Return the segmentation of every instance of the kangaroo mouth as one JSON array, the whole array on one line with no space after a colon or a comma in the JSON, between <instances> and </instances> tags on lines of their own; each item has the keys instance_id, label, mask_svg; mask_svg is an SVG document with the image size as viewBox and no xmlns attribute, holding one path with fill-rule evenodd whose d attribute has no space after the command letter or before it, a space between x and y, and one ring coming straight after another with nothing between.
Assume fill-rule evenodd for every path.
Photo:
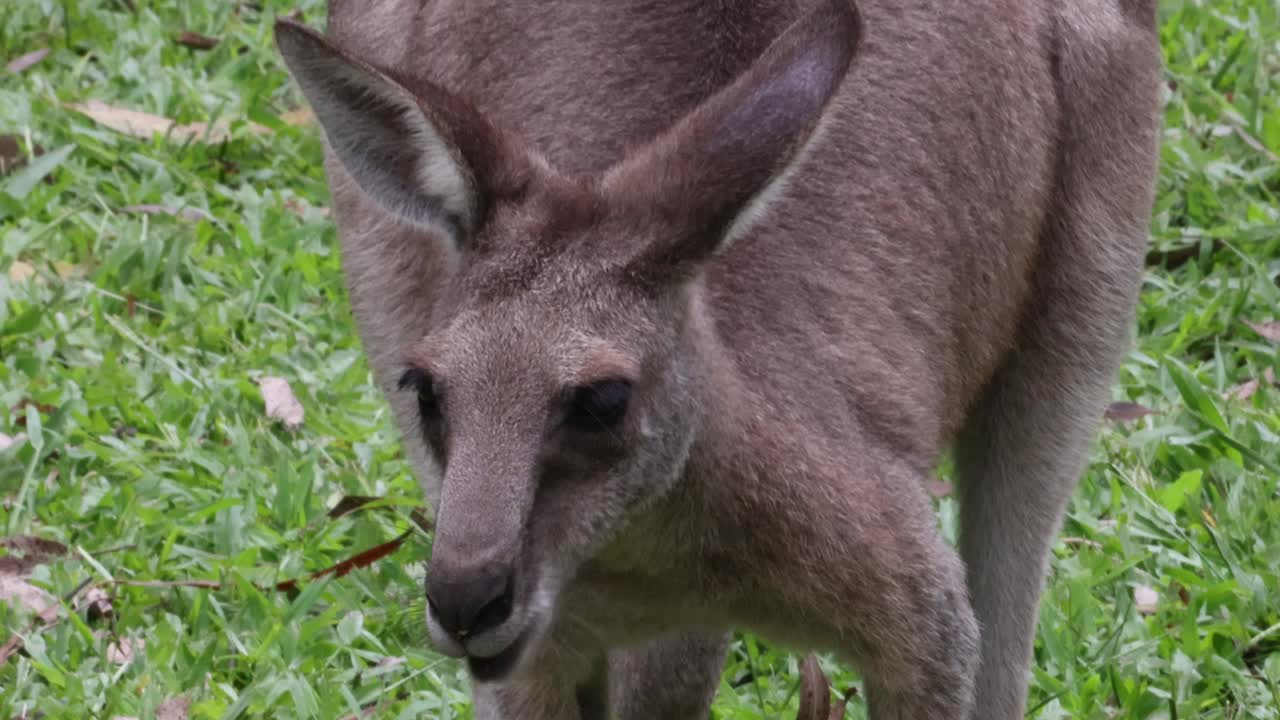
<instances>
[{"instance_id":1,"label":"kangaroo mouth","mask_svg":"<svg viewBox=\"0 0 1280 720\"><path fill-rule=\"evenodd\" d=\"M467 656L468 667L474 679L480 682L495 682L506 678L516 666L524 650L529 634L527 630L520 635L506 648L497 654L489 657L483 657Z\"/></svg>"}]
</instances>

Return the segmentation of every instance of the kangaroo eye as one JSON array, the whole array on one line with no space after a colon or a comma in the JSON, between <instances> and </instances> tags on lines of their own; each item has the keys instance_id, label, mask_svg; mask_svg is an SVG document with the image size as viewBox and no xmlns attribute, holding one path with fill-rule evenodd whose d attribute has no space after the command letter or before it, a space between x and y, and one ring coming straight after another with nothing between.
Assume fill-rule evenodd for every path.
<instances>
[{"instance_id":1,"label":"kangaroo eye","mask_svg":"<svg viewBox=\"0 0 1280 720\"><path fill-rule=\"evenodd\" d=\"M576 388L572 392L568 412L564 421L564 427L575 432L590 433L598 433L612 430L619 425L625 416L631 392L631 383L625 380L611 379Z\"/></svg>"},{"instance_id":2,"label":"kangaroo eye","mask_svg":"<svg viewBox=\"0 0 1280 720\"><path fill-rule=\"evenodd\" d=\"M397 385L401 391L415 391L418 399L418 406L420 417L423 421L432 420L439 416L439 400L432 377L427 371L420 368L410 368L400 378Z\"/></svg>"}]
</instances>

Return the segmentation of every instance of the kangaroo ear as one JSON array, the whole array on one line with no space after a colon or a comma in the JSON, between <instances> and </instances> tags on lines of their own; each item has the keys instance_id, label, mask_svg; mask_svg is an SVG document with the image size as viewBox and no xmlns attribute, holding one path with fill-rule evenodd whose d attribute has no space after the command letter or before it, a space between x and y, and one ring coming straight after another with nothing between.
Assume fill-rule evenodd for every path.
<instances>
[{"instance_id":1,"label":"kangaroo ear","mask_svg":"<svg viewBox=\"0 0 1280 720\"><path fill-rule=\"evenodd\" d=\"M364 193L382 207L412 225L440 233L461 247L472 237L489 197L510 166L506 140L465 102L431 83L406 81L355 58L309 28L284 19L275 24L275 39L286 64L314 111L335 156Z\"/></svg>"},{"instance_id":2,"label":"kangaroo ear","mask_svg":"<svg viewBox=\"0 0 1280 720\"><path fill-rule=\"evenodd\" d=\"M850 66L861 32L860 19L850 0L821 0L817 8L786 30L742 75L689 113L666 132L627 157L607 174L602 184L612 201L660 218L664 225L676 224L644 250L642 259L666 265L701 261L724 249L762 215L785 184L789 168L797 164L827 105Z\"/></svg>"}]
</instances>

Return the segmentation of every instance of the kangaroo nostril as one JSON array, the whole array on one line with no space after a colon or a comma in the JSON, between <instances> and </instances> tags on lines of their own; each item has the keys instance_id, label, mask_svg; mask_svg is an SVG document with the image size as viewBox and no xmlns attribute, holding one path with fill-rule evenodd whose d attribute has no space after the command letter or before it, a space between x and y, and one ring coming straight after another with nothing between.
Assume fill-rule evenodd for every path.
<instances>
[{"instance_id":1,"label":"kangaroo nostril","mask_svg":"<svg viewBox=\"0 0 1280 720\"><path fill-rule=\"evenodd\" d=\"M512 613L514 601L514 579L510 573L479 572L464 578L446 572L429 574L426 588L429 609L441 627L456 638L460 639L498 627L508 620Z\"/></svg>"},{"instance_id":2,"label":"kangaroo nostril","mask_svg":"<svg viewBox=\"0 0 1280 720\"><path fill-rule=\"evenodd\" d=\"M509 578L503 591L499 596L493 599L483 606L475 618L469 633L481 633L485 631L502 625L511 615L513 607L514 588Z\"/></svg>"}]
</instances>

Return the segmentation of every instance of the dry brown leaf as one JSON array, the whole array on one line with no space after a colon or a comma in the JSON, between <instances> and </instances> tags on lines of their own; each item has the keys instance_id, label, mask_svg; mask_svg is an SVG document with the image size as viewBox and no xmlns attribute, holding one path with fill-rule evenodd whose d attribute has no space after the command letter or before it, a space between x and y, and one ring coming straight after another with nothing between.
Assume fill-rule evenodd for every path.
<instances>
[{"instance_id":1,"label":"dry brown leaf","mask_svg":"<svg viewBox=\"0 0 1280 720\"><path fill-rule=\"evenodd\" d=\"M145 639L122 637L108 645L107 652L107 660L113 664L124 665L131 663L137 654L145 650Z\"/></svg>"},{"instance_id":2,"label":"dry brown leaf","mask_svg":"<svg viewBox=\"0 0 1280 720\"><path fill-rule=\"evenodd\" d=\"M311 124L315 121L314 111L309 107L305 106L285 113L280 116L280 120L289 125L294 126L299 126Z\"/></svg>"},{"instance_id":3,"label":"dry brown leaf","mask_svg":"<svg viewBox=\"0 0 1280 720\"><path fill-rule=\"evenodd\" d=\"M10 436L4 433L0 433L0 451L4 451L25 441L27 437L25 433L19 433L14 436Z\"/></svg>"},{"instance_id":4,"label":"dry brown leaf","mask_svg":"<svg viewBox=\"0 0 1280 720\"><path fill-rule=\"evenodd\" d=\"M830 684L822 670L816 655L810 654L804 660L801 667L801 680L799 692L799 710L795 720L828 720L831 714L830 693Z\"/></svg>"},{"instance_id":5,"label":"dry brown leaf","mask_svg":"<svg viewBox=\"0 0 1280 720\"><path fill-rule=\"evenodd\" d=\"M1134 586L1133 595L1135 606L1139 613L1145 615L1151 615L1157 612L1159 601L1159 596L1156 590L1150 587L1143 585Z\"/></svg>"},{"instance_id":6,"label":"dry brown leaf","mask_svg":"<svg viewBox=\"0 0 1280 720\"><path fill-rule=\"evenodd\" d=\"M267 376L260 378L258 382L264 401L266 415L270 418L282 421L288 429L295 430L303 424L305 412L303 407L294 394L288 382L283 378Z\"/></svg>"},{"instance_id":7,"label":"dry brown leaf","mask_svg":"<svg viewBox=\"0 0 1280 720\"><path fill-rule=\"evenodd\" d=\"M1230 391L1224 394L1224 399L1233 399L1241 402L1246 401L1254 395L1260 387L1259 381L1255 378L1247 381L1238 385Z\"/></svg>"},{"instance_id":8,"label":"dry brown leaf","mask_svg":"<svg viewBox=\"0 0 1280 720\"><path fill-rule=\"evenodd\" d=\"M84 267L62 261L54 261L53 267L57 275L62 279L74 279L84 277L87 273Z\"/></svg>"},{"instance_id":9,"label":"dry brown leaf","mask_svg":"<svg viewBox=\"0 0 1280 720\"><path fill-rule=\"evenodd\" d=\"M1274 343L1280 343L1280 321L1275 321L1263 323L1256 323L1245 321L1245 324L1261 336L1266 339Z\"/></svg>"},{"instance_id":10,"label":"dry brown leaf","mask_svg":"<svg viewBox=\"0 0 1280 720\"><path fill-rule=\"evenodd\" d=\"M346 495L328 512L327 516L331 519L336 519L348 514L355 512L374 502L382 500L382 497L372 496Z\"/></svg>"},{"instance_id":11,"label":"dry brown leaf","mask_svg":"<svg viewBox=\"0 0 1280 720\"><path fill-rule=\"evenodd\" d=\"M1216 530L1219 527L1211 508L1207 507L1202 507L1202 517L1209 527Z\"/></svg>"},{"instance_id":12,"label":"dry brown leaf","mask_svg":"<svg viewBox=\"0 0 1280 720\"><path fill-rule=\"evenodd\" d=\"M90 588L79 599L76 605L76 612L86 612L90 622L103 618L109 618L113 613L113 606L109 596L102 588L94 586Z\"/></svg>"},{"instance_id":13,"label":"dry brown leaf","mask_svg":"<svg viewBox=\"0 0 1280 720\"><path fill-rule=\"evenodd\" d=\"M4 134L0 136L0 175L8 174L22 164L25 160L25 155L22 150L20 139L16 135Z\"/></svg>"},{"instance_id":14,"label":"dry brown leaf","mask_svg":"<svg viewBox=\"0 0 1280 720\"><path fill-rule=\"evenodd\" d=\"M168 118L144 112L118 108L96 100L92 100L85 103L71 104L67 106L87 116L99 124L121 133L148 140L158 133L179 141L197 140L215 144L227 141L231 136L230 121L221 120L211 125L203 122L178 123ZM249 123L249 131L255 134L269 134L270 129L255 123Z\"/></svg>"},{"instance_id":15,"label":"dry brown leaf","mask_svg":"<svg viewBox=\"0 0 1280 720\"><path fill-rule=\"evenodd\" d=\"M220 43L219 39L191 31L184 31L180 32L176 39L177 43L186 47L197 50L212 50Z\"/></svg>"},{"instance_id":16,"label":"dry brown leaf","mask_svg":"<svg viewBox=\"0 0 1280 720\"><path fill-rule=\"evenodd\" d=\"M59 609L58 601L46 591L27 582L16 575L0 574L0 601L8 602L10 606L24 609L32 613L45 623L53 622L57 617Z\"/></svg>"},{"instance_id":17,"label":"dry brown leaf","mask_svg":"<svg viewBox=\"0 0 1280 720\"><path fill-rule=\"evenodd\" d=\"M52 540L30 536L14 536L0 539L0 546L29 558L38 558L40 562L64 555L68 552L68 548L62 543Z\"/></svg>"},{"instance_id":18,"label":"dry brown leaf","mask_svg":"<svg viewBox=\"0 0 1280 720\"><path fill-rule=\"evenodd\" d=\"M1077 537L1068 536L1060 538L1063 544L1070 546L1085 546L1097 550L1102 548L1102 544L1099 542L1085 538Z\"/></svg>"},{"instance_id":19,"label":"dry brown leaf","mask_svg":"<svg viewBox=\"0 0 1280 720\"><path fill-rule=\"evenodd\" d=\"M934 498L942 498L951 495L953 491L953 486L947 482L935 479L931 479L926 482L926 489L930 496Z\"/></svg>"},{"instance_id":20,"label":"dry brown leaf","mask_svg":"<svg viewBox=\"0 0 1280 720\"><path fill-rule=\"evenodd\" d=\"M856 696L858 692L856 687L851 687L838 700L832 707L829 716L828 720L841 720L845 717L850 699Z\"/></svg>"},{"instance_id":21,"label":"dry brown leaf","mask_svg":"<svg viewBox=\"0 0 1280 720\"><path fill-rule=\"evenodd\" d=\"M179 696L180 697L171 698L161 703L156 712L156 720L187 720L190 702L187 698Z\"/></svg>"},{"instance_id":22,"label":"dry brown leaf","mask_svg":"<svg viewBox=\"0 0 1280 720\"><path fill-rule=\"evenodd\" d=\"M1168 270L1174 270L1191 261L1199 258L1201 254L1200 238L1192 237L1186 239L1196 241L1191 244L1165 251L1153 250L1147 254L1145 262L1148 267L1162 267ZM1225 243L1217 238L1210 242L1210 254L1218 253L1225 247Z\"/></svg>"},{"instance_id":23,"label":"dry brown leaf","mask_svg":"<svg viewBox=\"0 0 1280 720\"><path fill-rule=\"evenodd\" d=\"M11 414L17 417L15 421L18 425L25 426L27 421L25 412L27 408L33 408L43 415L49 415L57 411L56 407L52 405L35 401L28 397L22 399L10 409Z\"/></svg>"},{"instance_id":24,"label":"dry brown leaf","mask_svg":"<svg viewBox=\"0 0 1280 720\"><path fill-rule=\"evenodd\" d=\"M1128 422L1135 421L1147 416L1155 414L1155 411L1139 404L1128 402L1117 402L1111 404L1104 413L1104 418L1109 421L1114 422Z\"/></svg>"},{"instance_id":25,"label":"dry brown leaf","mask_svg":"<svg viewBox=\"0 0 1280 720\"><path fill-rule=\"evenodd\" d=\"M283 200L284 207L299 217L305 217L309 211L316 212L321 218L327 218L330 214L330 209L325 207L316 207L307 205L300 200L294 197L290 197Z\"/></svg>"},{"instance_id":26,"label":"dry brown leaf","mask_svg":"<svg viewBox=\"0 0 1280 720\"><path fill-rule=\"evenodd\" d=\"M1274 386L1277 384L1274 372L1271 368L1265 368L1262 379L1253 378L1241 384L1224 394L1224 399L1232 399L1243 402L1252 397L1264 384Z\"/></svg>"},{"instance_id":27,"label":"dry brown leaf","mask_svg":"<svg viewBox=\"0 0 1280 720\"><path fill-rule=\"evenodd\" d=\"M35 268L29 263L22 261L14 261L10 266L8 272L8 276L11 281L15 283L21 283L31 278L35 275Z\"/></svg>"},{"instance_id":28,"label":"dry brown leaf","mask_svg":"<svg viewBox=\"0 0 1280 720\"><path fill-rule=\"evenodd\" d=\"M47 48L42 48L19 56L11 61L6 65L6 69L11 73L18 74L30 68L45 58L51 51Z\"/></svg>"}]
</instances>

